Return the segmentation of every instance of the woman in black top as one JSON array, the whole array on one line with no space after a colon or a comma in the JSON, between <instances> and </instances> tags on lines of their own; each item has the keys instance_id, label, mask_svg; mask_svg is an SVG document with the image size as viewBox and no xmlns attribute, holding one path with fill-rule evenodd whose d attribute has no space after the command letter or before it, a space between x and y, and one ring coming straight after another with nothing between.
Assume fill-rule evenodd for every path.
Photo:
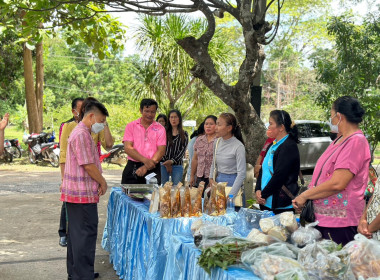
<instances>
[{"instance_id":1,"label":"woman in black top","mask_svg":"<svg viewBox=\"0 0 380 280\"><path fill-rule=\"evenodd\" d=\"M260 210L271 210L276 214L287 211L294 211L292 204L292 197L297 195L299 188L297 182L300 169L300 158L297 143L299 143L298 136L298 131L296 125L292 122L288 112L281 110L273 110L270 115L268 131L275 139L268 149L260 170L255 189L257 201L260 205Z\"/></svg>"},{"instance_id":2,"label":"woman in black top","mask_svg":"<svg viewBox=\"0 0 380 280\"><path fill-rule=\"evenodd\" d=\"M182 118L181 113L177 110L171 110L168 115L169 120L167 124L166 131L167 140L166 151L164 156L161 161L161 183L164 184L169 180L169 176L172 176L172 180L174 185L176 185L182 181L183 171L183 160L184 154L186 150L188 142L188 136L187 132L183 130L182 125Z\"/></svg>"}]
</instances>

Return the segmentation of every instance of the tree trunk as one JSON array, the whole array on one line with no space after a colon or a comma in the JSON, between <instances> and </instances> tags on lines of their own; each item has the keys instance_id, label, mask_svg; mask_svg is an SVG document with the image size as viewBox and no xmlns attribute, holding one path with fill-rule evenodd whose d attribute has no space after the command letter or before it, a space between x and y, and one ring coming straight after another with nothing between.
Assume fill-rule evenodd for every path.
<instances>
[{"instance_id":1,"label":"tree trunk","mask_svg":"<svg viewBox=\"0 0 380 280\"><path fill-rule=\"evenodd\" d=\"M23 50L24 76L25 82L25 87L26 101L28 117L29 129L29 133L41 133L42 124L40 124L40 119L39 119L37 102L35 92L34 86L33 67L32 52L26 46L24 43Z\"/></svg>"},{"instance_id":2,"label":"tree trunk","mask_svg":"<svg viewBox=\"0 0 380 280\"><path fill-rule=\"evenodd\" d=\"M39 130L41 130L42 132L43 126L43 100L44 78L44 74L43 53L43 44L41 40L36 46L36 82L35 93L37 105L38 115L39 124L40 124Z\"/></svg>"}]
</instances>

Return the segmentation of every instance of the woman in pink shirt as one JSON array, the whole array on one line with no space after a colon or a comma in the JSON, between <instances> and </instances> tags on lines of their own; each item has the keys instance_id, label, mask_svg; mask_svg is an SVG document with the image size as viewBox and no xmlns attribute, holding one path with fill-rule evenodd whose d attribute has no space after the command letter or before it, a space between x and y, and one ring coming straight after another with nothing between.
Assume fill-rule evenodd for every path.
<instances>
[{"instance_id":1,"label":"woman in pink shirt","mask_svg":"<svg viewBox=\"0 0 380 280\"><path fill-rule=\"evenodd\" d=\"M301 209L307 200L313 200L315 216L319 222L317 229L321 232L324 239L331 239L337 243L344 245L354 239L354 235L357 234L357 228L360 218L365 206L364 193L368 180L368 170L371 157L368 142L359 127L364 111L357 99L349 96L339 97L333 104L331 111L330 127L332 132L340 133L341 137L332 142L317 162L310 185L308 190L304 192L293 201L293 205L295 209Z\"/></svg>"}]
</instances>

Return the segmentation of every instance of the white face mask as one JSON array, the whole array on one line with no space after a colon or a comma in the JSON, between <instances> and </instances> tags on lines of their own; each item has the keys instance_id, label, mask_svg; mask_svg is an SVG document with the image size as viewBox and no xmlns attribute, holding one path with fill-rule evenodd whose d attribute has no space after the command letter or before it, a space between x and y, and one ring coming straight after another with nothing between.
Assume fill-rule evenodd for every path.
<instances>
[{"instance_id":1,"label":"white face mask","mask_svg":"<svg viewBox=\"0 0 380 280\"><path fill-rule=\"evenodd\" d=\"M96 134L102 131L103 130L105 125L103 124L105 123L98 123L97 124L96 119L94 115L95 121L95 122L91 127L91 131Z\"/></svg>"},{"instance_id":2,"label":"white face mask","mask_svg":"<svg viewBox=\"0 0 380 280\"><path fill-rule=\"evenodd\" d=\"M329 119L329 121L330 131L334 133L339 133L339 128L338 126L341 120L340 118L339 121L336 125L333 125L332 123L332 119L336 117L337 116L337 112L334 117Z\"/></svg>"}]
</instances>

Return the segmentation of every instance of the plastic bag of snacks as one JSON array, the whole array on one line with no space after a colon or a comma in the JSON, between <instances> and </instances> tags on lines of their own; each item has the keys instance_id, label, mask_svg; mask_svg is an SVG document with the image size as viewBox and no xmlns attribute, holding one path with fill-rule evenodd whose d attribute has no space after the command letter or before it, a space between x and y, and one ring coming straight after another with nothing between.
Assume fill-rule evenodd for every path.
<instances>
[{"instance_id":1,"label":"plastic bag of snacks","mask_svg":"<svg viewBox=\"0 0 380 280\"><path fill-rule=\"evenodd\" d=\"M194 202L193 206L192 207L192 215L198 217L202 215L202 195L204 188L204 182L200 182Z\"/></svg>"},{"instance_id":2,"label":"plastic bag of snacks","mask_svg":"<svg viewBox=\"0 0 380 280\"><path fill-rule=\"evenodd\" d=\"M241 208L237 214L238 218L235 221L234 227L234 231L238 232L241 236L247 236L252 230L253 229L258 229L260 228L259 221L263 218L267 218L273 216L273 212L267 210L263 211L253 209Z\"/></svg>"},{"instance_id":3,"label":"plastic bag of snacks","mask_svg":"<svg viewBox=\"0 0 380 280\"><path fill-rule=\"evenodd\" d=\"M181 190L181 213L182 217L190 217L192 212L191 198L190 193L190 189L188 185L186 187L182 187Z\"/></svg>"},{"instance_id":4,"label":"plastic bag of snacks","mask_svg":"<svg viewBox=\"0 0 380 280\"><path fill-rule=\"evenodd\" d=\"M271 217L262 219L259 222L261 230L269 235L279 240L280 241L285 241L289 238L289 233L285 227L281 223L281 215L276 215ZM292 219L288 220L287 218L286 222L286 226L287 225L295 226L292 223Z\"/></svg>"},{"instance_id":5,"label":"plastic bag of snacks","mask_svg":"<svg viewBox=\"0 0 380 280\"><path fill-rule=\"evenodd\" d=\"M159 204L159 188L157 188L155 187L153 191L150 203L149 212L153 214L156 213L157 213Z\"/></svg>"},{"instance_id":6,"label":"plastic bag of snacks","mask_svg":"<svg viewBox=\"0 0 380 280\"><path fill-rule=\"evenodd\" d=\"M291 211L287 212L284 212L280 214L280 224L284 227L291 233L292 233L298 229L298 224L296 220L296 218L293 212Z\"/></svg>"},{"instance_id":7,"label":"plastic bag of snacks","mask_svg":"<svg viewBox=\"0 0 380 280\"><path fill-rule=\"evenodd\" d=\"M211 188L211 194L208 203L208 214L212 216L218 216L218 211L216 203L216 189L217 189L216 185L212 185Z\"/></svg>"},{"instance_id":8,"label":"plastic bag of snacks","mask_svg":"<svg viewBox=\"0 0 380 280\"><path fill-rule=\"evenodd\" d=\"M194 234L194 238L196 238L199 244L200 245L196 245L201 247L202 248L206 248L214 245L218 242L219 242L224 238L229 236L233 236L233 232L230 228L226 226L222 226L210 223L206 223L208 224L203 224Z\"/></svg>"},{"instance_id":9,"label":"plastic bag of snacks","mask_svg":"<svg viewBox=\"0 0 380 280\"><path fill-rule=\"evenodd\" d=\"M171 188L172 184L171 182L167 182L163 187L159 189L160 201L160 214L161 218L170 218L171 216Z\"/></svg>"},{"instance_id":10,"label":"plastic bag of snacks","mask_svg":"<svg viewBox=\"0 0 380 280\"><path fill-rule=\"evenodd\" d=\"M267 217L269 218L264 218L259 221L260 229L261 227L262 232L267 234L272 228L276 226L280 226L280 216L278 215L274 215L276 216Z\"/></svg>"},{"instance_id":11,"label":"plastic bag of snacks","mask_svg":"<svg viewBox=\"0 0 380 280\"><path fill-rule=\"evenodd\" d=\"M183 183L178 183L178 184L174 189L171 194L171 217L174 218L181 217L181 206L180 189Z\"/></svg>"},{"instance_id":12,"label":"plastic bag of snacks","mask_svg":"<svg viewBox=\"0 0 380 280\"><path fill-rule=\"evenodd\" d=\"M218 183L216 187L216 202L218 213L218 215L224 215L226 212L226 197L225 188L227 185L226 181L222 183Z\"/></svg>"},{"instance_id":13,"label":"plastic bag of snacks","mask_svg":"<svg viewBox=\"0 0 380 280\"><path fill-rule=\"evenodd\" d=\"M204 192L204 198L203 209L203 213L208 214L209 214L209 201L211 194L211 187L207 187L205 191Z\"/></svg>"},{"instance_id":14,"label":"plastic bag of snacks","mask_svg":"<svg viewBox=\"0 0 380 280\"><path fill-rule=\"evenodd\" d=\"M321 239L322 237L321 233L316 229L314 227L318 224L318 220L316 222L309 224L304 227L301 227L297 230L291 235L291 239L293 243L300 247L304 247L305 245L310 244Z\"/></svg>"},{"instance_id":15,"label":"plastic bag of snacks","mask_svg":"<svg viewBox=\"0 0 380 280\"><path fill-rule=\"evenodd\" d=\"M366 279L372 277L380 277L380 241L372 239L368 239L364 236L360 234L357 234L354 241L349 242L343 249L347 251L350 257L350 267L356 278L361 279L359 278Z\"/></svg>"}]
</instances>

